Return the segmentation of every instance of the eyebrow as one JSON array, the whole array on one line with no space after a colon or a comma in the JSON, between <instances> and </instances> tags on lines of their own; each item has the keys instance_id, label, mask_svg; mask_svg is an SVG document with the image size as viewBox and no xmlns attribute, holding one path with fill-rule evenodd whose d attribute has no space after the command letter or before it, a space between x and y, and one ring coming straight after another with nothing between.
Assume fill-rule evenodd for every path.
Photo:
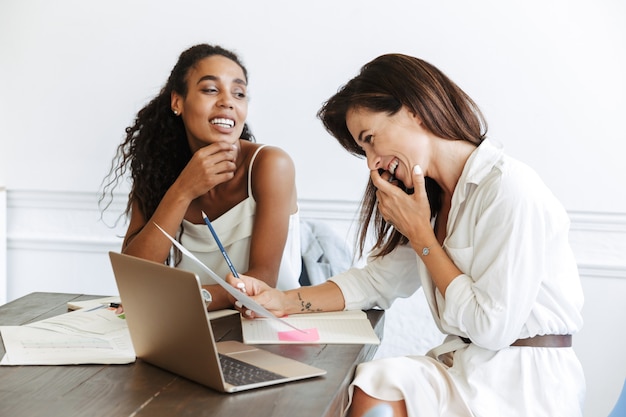
<instances>
[{"instance_id":1,"label":"eyebrow","mask_svg":"<svg viewBox=\"0 0 626 417\"><path fill-rule=\"evenodd\" d=\"M206 75L202 77L197 81L196 85L199 84L204 81L208 80L215 81L219 81L220 79L219 77L212 75ZM239 78L235 78L233 81L234 83L239 84L247 87L247 83L243 80Z\"/></svg>"},{"instance_id":2,"label":"eyebrow","mask_svg":"<svg viewBox=\"0 0 626 417\"><path fill-rule=\"evenodd\" d=\"M363 140L363 135L365 131L366 133L366 130L362 130L359 134L357 140L360 142L364 141Z\"/></svg>"}]
</instances>

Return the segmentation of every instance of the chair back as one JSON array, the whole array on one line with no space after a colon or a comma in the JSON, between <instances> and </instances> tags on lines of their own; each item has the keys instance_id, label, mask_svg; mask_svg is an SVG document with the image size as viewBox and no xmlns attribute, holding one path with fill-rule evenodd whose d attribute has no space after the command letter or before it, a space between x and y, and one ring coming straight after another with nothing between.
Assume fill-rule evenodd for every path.
<instances>
[{"instance_id":1,"label":"chair back","mask_svg":"<svg viewBox=\"0 0 626 417\"><path fill-rule=\"evenodd\" d=\"M363 416L364 417L393 417L393 411L390 405L386 404L380 404L368 410Z\"/></svg>"},{"instance_id":2,"label":"chair back","mask_svg":"<svg viewBox=\"0 0 626 417\"><path fill-rule=\"evenodd\" d=\"M608 417L626 417L626 380L625 380L619 397L613 409Z\"/></svg>"}]
</instances>

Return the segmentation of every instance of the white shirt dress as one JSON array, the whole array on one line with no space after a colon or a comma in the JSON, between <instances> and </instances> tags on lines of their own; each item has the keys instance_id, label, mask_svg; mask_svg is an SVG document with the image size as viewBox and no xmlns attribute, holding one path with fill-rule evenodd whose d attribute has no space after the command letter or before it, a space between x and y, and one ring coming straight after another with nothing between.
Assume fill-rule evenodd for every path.
<instances>
[{"instance_id":1,"label":"white shirt dress","mask_svg":"<svg viewBox=\"0 0 626 417\"><path fill-rule=\"evenodd\" d=\"M438 291L422 261L409 246L399 247L384 258L371 258L365 267L351 270L331 278L342 290L347 309L388 308L396 297L408 297L422 286L434 319L439 329L458 342L458 335L472 340L471 344L458 343L461 347L452 353L454 362L439 361L429 356L417 356L381 359L359 365L349 394L357 386L371 396L388 401L405 400L409 417L457 416L494 417L520 416L573 417L582 415L585 387L583 370L572 348L510 347L515 340L541 335L575 334L582 328L583 294L575 260L568 241L569 219L565 210L533 170L508 156L486 139L473 153L465 166L452 198L444 249L462 273L447 287L445 299Z\"/></svg>"}]
</instances>

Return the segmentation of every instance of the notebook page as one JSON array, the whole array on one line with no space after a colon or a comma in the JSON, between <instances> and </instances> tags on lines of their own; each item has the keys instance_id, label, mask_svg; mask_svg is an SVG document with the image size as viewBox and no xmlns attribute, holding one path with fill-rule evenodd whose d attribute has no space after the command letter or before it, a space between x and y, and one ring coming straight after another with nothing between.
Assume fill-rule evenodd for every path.
<instances>
[{"instance_id":1,"label":"notebook page","mask_svg":"<svg viewBox=\"0 0 626 417\"><path fill-rule=\"evenodd\" d=\"M301 329L307 330L306 335L300 332L286 331L283 326L277 326L275 322L263 318L251 319L242 318L242 329L244 342L251 344L283 344L311 343L334 344L379 344L380 340L375 333L365 312L357 310L358 311L348 311L324 313L300 314L283 317L282 320L286 321Z\"/></svg>"}]
</instances>

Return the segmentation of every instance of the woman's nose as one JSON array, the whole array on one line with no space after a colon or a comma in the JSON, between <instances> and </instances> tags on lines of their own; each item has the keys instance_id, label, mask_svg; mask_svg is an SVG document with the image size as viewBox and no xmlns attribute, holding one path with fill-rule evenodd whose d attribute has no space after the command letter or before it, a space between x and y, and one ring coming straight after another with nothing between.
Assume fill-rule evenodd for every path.
<instances>
[{"instance_id":1,"label":"woman's nose","mask_svg":"<svg viewBox=\"0 0 626 417\"><path fill-rule=\"evenodd\" d=\"M232 97L228 94L221 94L218 99L217 103L219 107L226 108L233 108Z\"/></svg>"},{"instance_id":2,"label":"woman's nose","mask_svg":"<svg viewBox=\"0 0 626 417\"><path fill-rule=\"evenodd\" d=\"M380 167L381 162L381 158L371 152L366 151L366 155L368 167L371 170L379 169Z\"/></svg>"}]
</instances>

